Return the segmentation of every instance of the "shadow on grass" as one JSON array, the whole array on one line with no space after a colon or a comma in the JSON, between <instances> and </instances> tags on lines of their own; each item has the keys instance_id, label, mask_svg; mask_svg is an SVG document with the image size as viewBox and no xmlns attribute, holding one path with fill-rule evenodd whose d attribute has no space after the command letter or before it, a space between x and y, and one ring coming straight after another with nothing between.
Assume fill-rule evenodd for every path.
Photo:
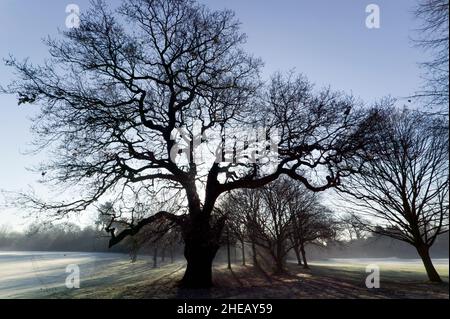
<instances>
[{"instance_id":1,"label":"shadow on grass","mask_svg":"<svg viewBox=\"0 0 450 319\"><path fill-rule=\"evenodd\" d=\"M324 299L419 298L440 298L449 299L448 283L436 285L421 281L424 277L417 277L420 273L395 269L388 269L382 270L381 289L368 289L365 285L365 279L367 275L363 266L352 267L320 265L311 264L311 269L306 270L296 264L289 264L286 273L278 274L271 274L259 267L234 265L230 271L225 264L219 264L214 267L213 278L215 286L210 289L192 289L180 288L177 284L182 277L185 267L185 263L179 263L166 265L154 270L149 263L143 262L137 264L121 263L113 264L93 278L82 281L82 288L75 290L60 289L38 296L42 298L114 298L159 299L163 298L178 299L238 298L267 299L276 299L280 298L295 299Z\"/></svg>"}]
</instances>

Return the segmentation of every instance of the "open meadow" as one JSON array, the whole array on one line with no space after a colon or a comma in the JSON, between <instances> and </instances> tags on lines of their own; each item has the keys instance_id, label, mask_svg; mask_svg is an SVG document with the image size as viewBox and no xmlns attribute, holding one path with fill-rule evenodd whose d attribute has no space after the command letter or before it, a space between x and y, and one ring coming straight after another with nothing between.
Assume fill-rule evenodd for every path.
<instances>
[{"instance_id":1,"label":"open meadow","mask_svg":"<svg viewBox=\"0 0 450 319\"><path fill-rule=\"evenodd\" d=\"M310 262L311 269L306 270L293 263L288 263L288 273L280 275L272 275L251 265L244 266L233 264L231 272L223 263L215 263L213 277L215 286L208 290L197 290L181 289L177 285L183 274L185 267L185 262L163 263L157 268L152 267L151 257L141 256L135 263L131 263L127 255L102 253L55 253L1 252L0 257L0 298L104 298L108 299L121 298L149 298L153 299L168 298L286 298L290 299L335 298L449 298L448 282L449 274L448 258L434 260L438 271L444 280L443 284L428 283L425 271L419 260L411 259L335 259ZM380 289L369 289L365 287L366 267L369 263L380 266ZM66 266L77 264L80 270L80 289L68 289L65 284L67 275Z\"/></svg>"}]
</instances>

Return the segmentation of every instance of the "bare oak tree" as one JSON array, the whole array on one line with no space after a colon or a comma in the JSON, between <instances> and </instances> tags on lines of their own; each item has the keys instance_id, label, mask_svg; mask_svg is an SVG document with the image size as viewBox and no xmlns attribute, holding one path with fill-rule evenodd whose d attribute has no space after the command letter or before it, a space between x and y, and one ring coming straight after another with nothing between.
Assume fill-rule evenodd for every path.
<instances>
[{"instance_id":1,"label":"bare oak tree","mask_svg":"<svg viewBox=\"0 0 450 319\"><path fill-rule=\"evenodd\" d=\"M82 212L99 200L127 197L120 195L132 188L134 193L151 187L161 190L160 195L177 190L185 203L184 209L151 211L140 218L129 218L124 229L109 228L111 247L127 237L135 235L143 228L162 219L175 224L182 230L187 268L181 284L191 287L209 287L212 283L212 263L220 244L225 219L214 215L215 204L221 194L237 189L262 187L284 174L304 184L310 191L321 191L337 186L348 171L349 159L356 156L367 144L366 135L374 117L363 117L358 104L351 97L328 90L315 90L305 78L279 75L266 85L260 80L261 61L244 52L242 46L246 37L240 33L238 22L231 11L212 11L190 0L131 0L112 12L103 1L95 1L92 8L81 16L81 26L62 33L61 39L47 39L50 57L44 65L36 65L11 58L6 62L17 71L18 79L3 91L18 95L19 104L28 103L40 105L40 112L34 124L37 148L53 150L53 158L40 168L44 181L75 188L74 194L82 194L78 199L51 203L25 193L21 201L24 205L58 218L72 213ZM211 131L218 130L222 133L256 125L279 131L278 162L273 170L266 170L264 162L193 161L195 147L187 148L187 161L174 161L172 155L180 153L173 132L182 128L194 136L194 127L200 123L200 135L208 137ZM121 214L122 226L126 215Z\"/></svg>"},{"instance_id":2,"label":"bare oak tree","mask_svg":"<svg viewBox=\"0 0 450 319\"><path fill-rule=\"evenodd\" d=\"M358 174L353 175L343 184L338 187L344 194L347 208L354 211L356 218L362 214L366 214L371 217L358 224L366 230L407 242L415 247L423 262L430 280L437 282L441 281L440 277L433 265L429 251L438 236L448 231L449 221L449 203L448 199L449 179L449 155L448 150L449 144L447 127L449 120L442 118L434 118L416 111L391 109L385 110L385 119L382 121L379 140L380 150L377 154L368 154L368 160L362 163Z\"/></svg>"}]
</instances>

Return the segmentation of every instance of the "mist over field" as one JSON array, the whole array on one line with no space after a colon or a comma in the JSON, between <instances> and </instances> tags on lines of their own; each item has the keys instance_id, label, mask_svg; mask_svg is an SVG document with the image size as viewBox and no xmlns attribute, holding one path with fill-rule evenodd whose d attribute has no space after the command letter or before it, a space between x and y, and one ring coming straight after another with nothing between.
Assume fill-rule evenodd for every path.
<instances>
[{"instance_id":1,"label":"mist over field","mask_svg":"<svg viewBox=\"0 0 450 319\"><path fill-rule=\"evenodd\" d=\"M185 265L180 257L175 263L158 261L159 266L153 269L153 258L147 255L139 256L138 262L131 264L127 254L111 253L40 252L11 252L0 252L0 298L144 298L176 298L180 297L170 282L178 277ZM326 260L312 260L310 264L315 268L315 274L330 278L343 271L347 272L341 278L348 278L350 274L355 282L351 282L354 290L359 289L356 283L366 277L365 266L373 264L380 265L382 282L392 280L415 283L420 280L426 277L420 259L383 258L333 258ZM219 289L213 293L219 297L234 298L296 298L300 296L287 284L274 288L271 282L257 274L253 274L258 280L253 283L261 286L257 289ZM326 294L320 295L311 288L311 284L320 285L325 283L310 283L304 279L295 287L302 291L302 296L309 298L349 298L337 292L341 289L338 284ZM67 265L75 264L80 267L80 289L70 289L66 287ZM415 290L414 283L407 287L397 285L392 292L396 298L419 298L428 296ZM218 272L217 279L224 286L234 286L236 281L244 280L227 276L220 261L217 261L215 266ZM443 277L448 283L449 263L448 259L433 259L433 261ZM155 289L147 291L138 285L143 282ZM427 297L438 297L446 291L432 293ZM303 274L298 278L307 278L308 274ZM232 266L240 270L239 263ZM137 284L138 289L130 289ZM335 277L336 283L339 282L339 277ZM207 297L201 294L196 297ZM368 292L360 292L361 296Z\"/></svg>"},{"instance_id":2,"label":"mist over field","mask_svg":"<svg viewBox=\"0 0 450 319\"><path fill-rule=\"evenodd\" d=\"M181 245L174 249L172 257L161 245L155 261L154 250L149 247L142 247L137 256L137 261L132 262L129 242L117 247L111 252L107 246L107 238L103 237L101 232L91 228L83 229L73 226L64 225L47 229L43 228L37 233L35 227L24 233L3 231L0 236L0 298L121 298L133 298L126 286L145 280L153 282L175 277L185 266ZM330 243L325 247L309 245L307 249L311 267L323 275L332 276L344 271L343 278L348 278L350 273L355 280L362 280L366 277L365 267L369 265L378 265L381 269L381 280L395 280L415 282L426 278L421 260L416 257L414 250L399 242L384 237L374 236L358 240ZM444 280L448 282L449 263L448 254L448 236L442 236L435 245L432 254L434 263ZM66 288L66 279L69 274L68 265L78 265L80 272L80 289L70 289ZM239 269L242 259L240 247L232 245L230 257L233 267ZM288 296L284 289L269 291L263 283L261 288L249 296L258 297L262 294L286 294L286 298L295 298L295 295ZM222 247L215 260L215 267L219 269L227 262L227 251ZM295 271L301 271L296 264L295 256L292 252L288 257L289 268ZM157 288L155 291L143 292L138 296L148 298L159 297ZM233 286L233 278L218 278ZM228 293L227 297L239 297L240 291ZM165 294L169 297L176 297L175 292L168 290ZM251 255L250 246L245 246L246 254ZM225 292L220 291L216 293L224 297ZM310 298L322 296L311 294ZM335 295L338 299L344 296ZM265 271L271 271L269 266Z\"/></svg>"}]
</instances>

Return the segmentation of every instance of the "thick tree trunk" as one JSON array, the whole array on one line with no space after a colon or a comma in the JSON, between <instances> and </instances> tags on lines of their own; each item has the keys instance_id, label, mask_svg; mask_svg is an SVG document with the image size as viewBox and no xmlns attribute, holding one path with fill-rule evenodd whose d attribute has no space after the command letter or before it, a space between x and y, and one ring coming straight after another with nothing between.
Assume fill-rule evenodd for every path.
<instances>
[{"instance_id":1,"label":"thick tree trunk","mask_svg":"<svg viewBox=\"0 0 450 319\"><path fill-rule=\"evenodd\" d=\"M420 246L416 248L422 260L427 273L428 277L431 282L442 282L442 280L440 277L433 264L429 253L429 247L427 246Z\"/></svg>"},{"instance_id":2,"label":"thick tree trunk","mask_svg":"<svg viewBox=\"0 0 450 319\"><path fill-rule=\"evenodd\" d=\"M208 288L212 287L212 264L217 251L214 247L203 246L192 243L187 242L185 245L185 249L184 253L187 261L187 267L181 283L182 286L188 288Z\"/></svg>"},{"instance_id":3,"label":"thick tree trunk","mask_svg":"<svg viewBox=\"0 0 450 319\"><path fill-rule=\"evenodd\" d=\"M303 265L300 253L299 248L297 245L295 248L294 246L294 250L296 257L298 265L301 266Z\"/></svg>"},{"instance_id":4,"label":"thick tree trunk","mask_svg":"<svg viewBox=\"0 0 450 319\"><path fill-rule=\"evenodd\" d=\"M242 257L242 265L245 266L246 264L245 248L244 240L241 240Z\"/></svg>"},{"instance_id":5,"label":"thick tree trunk","mask_svg":"<svg viewBox=\"0 0 450 319\"><path fill-rule=\"evenodd\" d=\"M210 227L209 221L202 218L203 219L192 220L183 231L183 237L185 245L184 253L187 263L187 267L184 276L180 283L182 287L189 288L209 288L213 286L212 277L212 263L220 246L219 241L223 226L215 227Z\"/></svg>"},{"instance_id":6,"label":"thick tree trunk","mask_svg":"<svg viewBox=\"0 0 450 319\"><path fill-rule=\"evenodd\" d=\"M181 283L183 287L190 288L210 288L212 285L212 262L214 258L210 254L210 252L201 253L193 253L189 259L187 259L187 267L183 278Z\"/></svg>"},{"instance_id":7,"label":"thick tree trunk","mask_svg":"<svg viewBox=\"0 0 450 319\"><path fill-rule=\"evenodd\" d=\"M300 249L303 260L303 268L308 269L309 269L309 266L307 262L305 249L303 244L301 244Z\"/></svg>"},{"instance_id":8,"label":"thick tree trunk","mask_svg":"<svg viewBox=\"0 0 450 319\"><path fill-rule=\"evenodd\" d=\"M170 256L171 262L173 265L174 261L174 256L173 247L171 244L170 249Z\"/></svg>"},{"instance_id":9,"label":"thick tree trunk","mask_svg":"<svg viewBox=\"0 0 450 319\"><path fill-rule=\"evenodd\" d=\"M162 249L161 259L161 263L164 263L165 261L165 248Z\"/></svg>"}]
</instances>

